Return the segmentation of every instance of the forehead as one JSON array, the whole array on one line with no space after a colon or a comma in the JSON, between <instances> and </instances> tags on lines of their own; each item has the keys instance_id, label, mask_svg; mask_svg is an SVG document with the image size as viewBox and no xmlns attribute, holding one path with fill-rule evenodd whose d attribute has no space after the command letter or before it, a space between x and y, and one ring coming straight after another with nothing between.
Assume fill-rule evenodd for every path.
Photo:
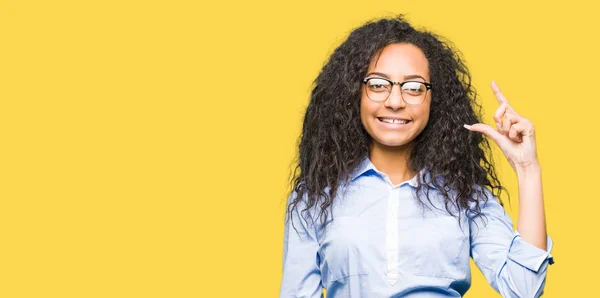
<instances>
[{"instance_id":1,"label":"forehead","mask_svg":"<svg viewBox=\"0 0 600 298\"><path fill-rule=\"evenodd\" d=\"M417 47L411 44L402 43L404 44L391 44L382 49L379 54L374 57L369 66L369 72L379 72L388 75L391 79L400 80L405 76L412 75L420 75L429 80L429 68L428 61L423 52Z\"/></svg>"}]
</instances>

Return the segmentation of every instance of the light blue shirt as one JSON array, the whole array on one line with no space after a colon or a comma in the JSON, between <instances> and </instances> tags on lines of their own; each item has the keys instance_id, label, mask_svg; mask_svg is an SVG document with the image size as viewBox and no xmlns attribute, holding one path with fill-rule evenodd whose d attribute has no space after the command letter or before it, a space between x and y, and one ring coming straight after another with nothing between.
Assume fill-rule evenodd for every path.
<instances>
[{"instance_id":1,"label":"light blue shirt","mask_svg":"<svg viewBox=\"0 0 600 298\"><path fill-rule=\"evenodd\" d=\"M345 297L461 297L469 289L471 281L469 260L471 256L493 288L505 297L539 297L543 291L548 265L553 263L551 254L552 242L548 236L547 250L540 249L524 241L513 227L512 220L488 190L490 200L480 206L485 218L461 216L461 221L447 213L442 197L435 188L430 188L431 204L424 199L427 209L414 198L413 192L417 185L417 177L394 186L386 174L377 170L367 158L353 174L349 183L341 188L331 208L325 228L321 228L316 207L307 212L308 220L299 214L306 206L299 203L293 214L294 229L291 221L286 221L284 237L283 268L280 297L322 297L322 289L327 288L327 298Z\"/></svg>"}]
</instances>

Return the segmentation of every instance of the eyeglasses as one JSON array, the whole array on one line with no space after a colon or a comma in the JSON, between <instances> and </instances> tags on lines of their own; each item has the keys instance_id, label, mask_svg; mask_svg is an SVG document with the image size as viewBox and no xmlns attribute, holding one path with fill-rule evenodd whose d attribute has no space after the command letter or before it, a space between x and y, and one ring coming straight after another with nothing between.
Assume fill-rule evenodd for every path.
<instances>
[{"instance_id":1,"label":"eyeglasses","mask_svg":"<svg viewBox=\"0 0 600 298\"><path fill-rule=\"evenodd\" d=\"M402 99L409 105L419 105L425 101L427 90L431 90L432 85L428 83L416 81L395 82L384 78L364 78L363 82L365 85L368 98L374 101L381 102L387 100L392 91L393 85L396 84L400 86L401 94Z\"/></svg>"}]
</instances>

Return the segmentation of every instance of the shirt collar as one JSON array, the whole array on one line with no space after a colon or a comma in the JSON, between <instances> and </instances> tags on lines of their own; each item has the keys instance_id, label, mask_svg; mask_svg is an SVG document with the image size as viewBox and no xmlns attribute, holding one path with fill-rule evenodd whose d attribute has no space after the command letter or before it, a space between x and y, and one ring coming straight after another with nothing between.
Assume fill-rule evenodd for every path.
<instances>
[{"instance_id":1,"label":"shirt collar","mask_svg":"<svg viewBox=\"0 0 600 298\"><path fill-rule=\"evenodd\" d=\"M351 181L355 180L361 176L369 174L374 173L381 177L385 174L376 169L375 167L367 156L356 168L351 175ZM426 181L430 182L431 181L429 173L425 174L425 169L423 169L417 174L421 177L421 181ZM418 187L418 180L417 175L408 181L408 184L414 187ZM437 188L432 185L433 188L437 189Z\"/></svg>"},{"instance_id":2,"label":"shirt collar","mask_svg":"<svg viewBox=\"0 0 600 298\"><path fill-rule=\"evenodd\" d=\"M365 157L352 173L351 176L351 181L353 181L359 177L368 173L371 172L379 173L376 169L374 165L373 165L368 157Z\"/></svg>"}]
</instances>

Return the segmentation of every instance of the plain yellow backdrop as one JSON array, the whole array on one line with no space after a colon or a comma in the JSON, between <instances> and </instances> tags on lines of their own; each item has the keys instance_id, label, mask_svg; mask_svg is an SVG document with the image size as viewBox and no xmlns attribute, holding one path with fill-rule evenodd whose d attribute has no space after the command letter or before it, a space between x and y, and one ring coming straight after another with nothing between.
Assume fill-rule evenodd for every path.
<instances>
[{"instance_id":1,"label":"plain yellow backdrop","mask_svg":"<svg viewBox=\"0 0 600 298\"><path fill-rule=\"evenodd\" d=\"M333 49L356 27L370 19L404 13L416 27L425 27L452 40L466 57L489 124L497 104L488 85L491 80L496 80L514 107L536 125L539 155L542 164L549 233L556 244L553 252L556 262L549 270L545 297L578 297L594 295L596 270L600 265L595 248L600 203L596 189L599 164L596 144L599 101L596 88L599 68L597 31L600 26L597 6L582 0L552 3L548 1L314 1L296 2L238 1L17 1L1 0L0 5L0 297L277 297L281 275L283 216L289 168L295 156L297 139L312 82ZM499 174L513 195L511 213L515 220L519 206L515 176L501 155L497 155ZM473 283L466 297L498 297L474 266Z\"/></svg>"}]
</instances>

